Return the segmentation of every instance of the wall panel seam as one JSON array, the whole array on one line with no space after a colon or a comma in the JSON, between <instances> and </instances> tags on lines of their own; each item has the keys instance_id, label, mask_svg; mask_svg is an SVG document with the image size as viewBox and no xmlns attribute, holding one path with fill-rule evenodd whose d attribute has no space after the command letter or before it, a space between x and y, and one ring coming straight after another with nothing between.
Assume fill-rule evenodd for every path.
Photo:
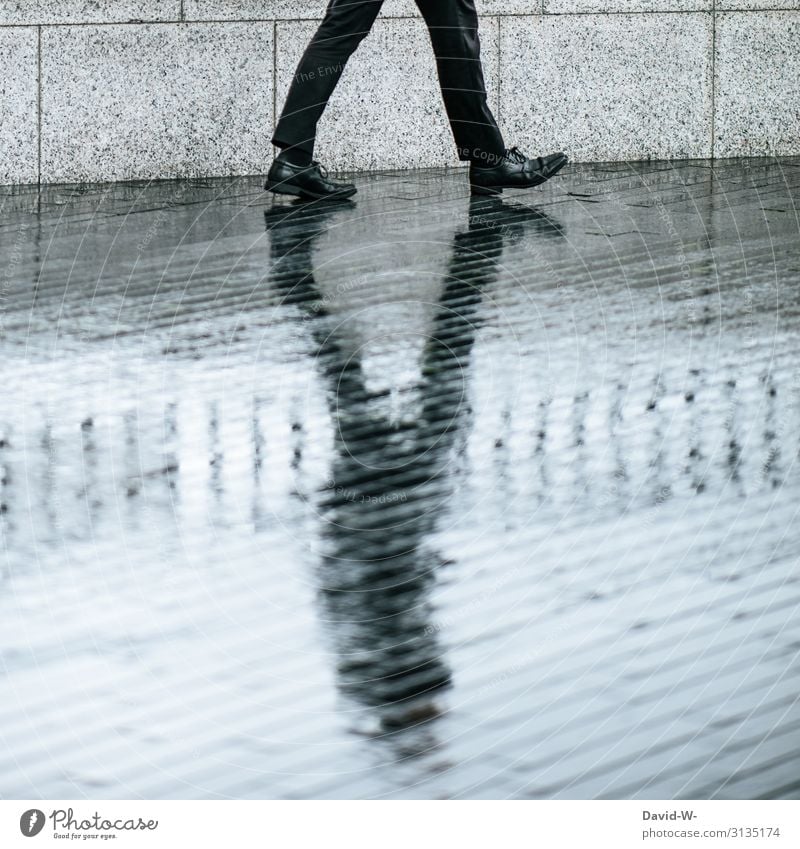
<instances>
[{"instance_id":1,"label":"wall panel seam","mask_svg":"<svg viewBox=\"0 0 800 849\"><path fill-rule=\"evenodd\" d=\"M716 30L717 8L717 0L713 0L712 17L711 61L711 142L710 153L712 161L715 157L716 149L716 90L717 86L716 71Z\"/></svg>"},{"instance_id":2,"label":"wall panel seam","mask_svg":"<svg viewBox=\"0 0 800 849\"><path fill-rule=\"evenodd\" d=\"M35 26L44 29L70 27L87 27L98 28L149 25L175 25L181 23L206 24L307 22L320 20L319 16L277 17L272 15L229 18L187 18L182 5L176 19L143 19L122 21L92 21L0 23L0 29L26 28ZM799 13L798 6L781 6L751 9L726 9L718 4L718 0L714 0L712 9L704 8L646 10L602 10L571 12L550 12L545 9L542 0L538 10L527 13L502 13L480 16L486 18L513 19L535 17L598 17L665 15L687 15L700 13L737 14L752 16L758 16L779 12ZM418 20L419 15L386 15L383 20Z\"/></svg>"},{"instance_id":3,"label":"wall panel seam","mask_svg":"<svg viewBox=\"0 0 800 849\"><path fill-rule=\"evenodd\" d=\"M41 186L42 182L42 28L40 25L37 29L37 127L36 131L37 135L37 185Z\"/></svg>"},{"instance_id":4,"label":"wall panel seam","mask_svg":"<svg viewBox=\"0 0 800 849\"><path fill-rule=\"evenodd\" d=\"M278 64L278 24L277 20L273 22L273 46L272 50L273 54L272 107L272 127L270 130L270 144L271 142L272 131L275 127L278 119L278 111L279 107L278 100L278 74L277 70Z\"/></svg>"}]
</instances>

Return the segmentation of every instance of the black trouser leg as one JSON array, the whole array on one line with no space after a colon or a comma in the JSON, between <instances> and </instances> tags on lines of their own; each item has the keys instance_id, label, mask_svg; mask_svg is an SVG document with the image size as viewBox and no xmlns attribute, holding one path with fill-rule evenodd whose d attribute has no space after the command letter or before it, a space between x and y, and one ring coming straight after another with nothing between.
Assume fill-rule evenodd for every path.
<instances>
[{"instance_id":1,"label":"black trouser leg","mask_svg":"<svg viewBox=\"0 0 800 849\"><path fill-rule=\"evenodd\" d=\"M415 0L428 26L437 64L439 78L446 109L461 160L474 162L487 168L497 164L505 152L504 140L488 104L481 61L477 11L473 0Z\"/></svg>"},{"instance_id":2,"label":"black trouser leg","mask_svg":"<svg viewBox=\"0 0 800 849\"><path fill-rule=\"evenodd\" d=\"M381 8L383 0L330 0L325 17L299 63L280 118L273 135L273 144L285 150L301 152L310 158L313 153L317 125L350 57L370 30Z\"/></svg>"}]
</instances>

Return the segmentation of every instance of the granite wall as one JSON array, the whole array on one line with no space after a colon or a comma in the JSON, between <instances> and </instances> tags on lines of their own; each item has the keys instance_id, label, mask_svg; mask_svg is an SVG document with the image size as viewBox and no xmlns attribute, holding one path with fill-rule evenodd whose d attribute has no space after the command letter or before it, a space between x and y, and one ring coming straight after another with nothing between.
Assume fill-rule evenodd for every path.
<instances>
[{"instance_id":1,"label":"granite wall","mask_svg":"<svg viewBox=\"0 0 800 849\"><path fill-rule=\"evenodd\" d=\"M261 173L271 161L270 131L297 59L324 9L324 0L0 0L0 183L49 182ZM508 140L532 152L566 149L574 159L589 160L800 154L800 0L479 0L484 58L491 101ZM332 167L362 169L455 164L454 148L443 114L427 33L411 0L387 0L380 20L350 64L320 129L319 157Z\"/></svg>"}]
</instances>

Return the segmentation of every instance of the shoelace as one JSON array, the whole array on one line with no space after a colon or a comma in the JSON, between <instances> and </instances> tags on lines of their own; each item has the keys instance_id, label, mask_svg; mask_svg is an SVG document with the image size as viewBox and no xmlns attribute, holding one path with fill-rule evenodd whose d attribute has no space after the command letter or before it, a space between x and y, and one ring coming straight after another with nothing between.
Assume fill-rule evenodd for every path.
<instances>
[{"instance_id":1,"label":"shoelace","mask_svg":"<svg viewBox=\"0 0 800 849\"><path fill-rule=\"evenodd\" d=\"M516 163L521 164L527 161L527 158L516 146L506 150L504 155L506 159Z\"/></svg>"},{"instance_id":2,"label":"shoelace","mask_svg":"<svg viewBox=\"0 0 800 849\"><path fill-rule=\"evenodd\" d=\"M328 179L328 172L326 168L322 166L320 162L316 161L312 161L312 167L317 170L324 179Z\"/></svg>"}]
</instances>

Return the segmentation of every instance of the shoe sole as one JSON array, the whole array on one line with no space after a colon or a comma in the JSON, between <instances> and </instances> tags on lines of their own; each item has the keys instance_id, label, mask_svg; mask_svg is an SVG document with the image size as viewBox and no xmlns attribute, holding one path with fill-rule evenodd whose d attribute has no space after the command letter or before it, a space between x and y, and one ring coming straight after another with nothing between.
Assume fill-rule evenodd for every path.
<instances>
[{"instance_id":1,"label":"shoe sole","mask_svg":"<svg viewBox=\"0 0 800 849\"><path fill-rule=\"evenodd\" d=\"M274 183L268 180L265 184L265 190L278 194L287 195L309 200L333 200L337 201L349 198L357 193L357 189L348 190L327 194L318 194L307 190L297 185L286 182Z\"/></svg>"},{"instance_id":2,"label":"shoe sole","mask_svg":"<svg viewBox=\"0 0 800 849\"><path fill-rule=\"evenodd\" d=\"M471 184L471 192L475 195L501 195L504 189L523 189L536 187L544 183L553 177L564 167L569 163L568 157L564 157L563 161L559 162L549 176L541 176L535 181L526 186L513 185L507 184L498 186L488 187Z\"/></svg>"}]
</instances>

